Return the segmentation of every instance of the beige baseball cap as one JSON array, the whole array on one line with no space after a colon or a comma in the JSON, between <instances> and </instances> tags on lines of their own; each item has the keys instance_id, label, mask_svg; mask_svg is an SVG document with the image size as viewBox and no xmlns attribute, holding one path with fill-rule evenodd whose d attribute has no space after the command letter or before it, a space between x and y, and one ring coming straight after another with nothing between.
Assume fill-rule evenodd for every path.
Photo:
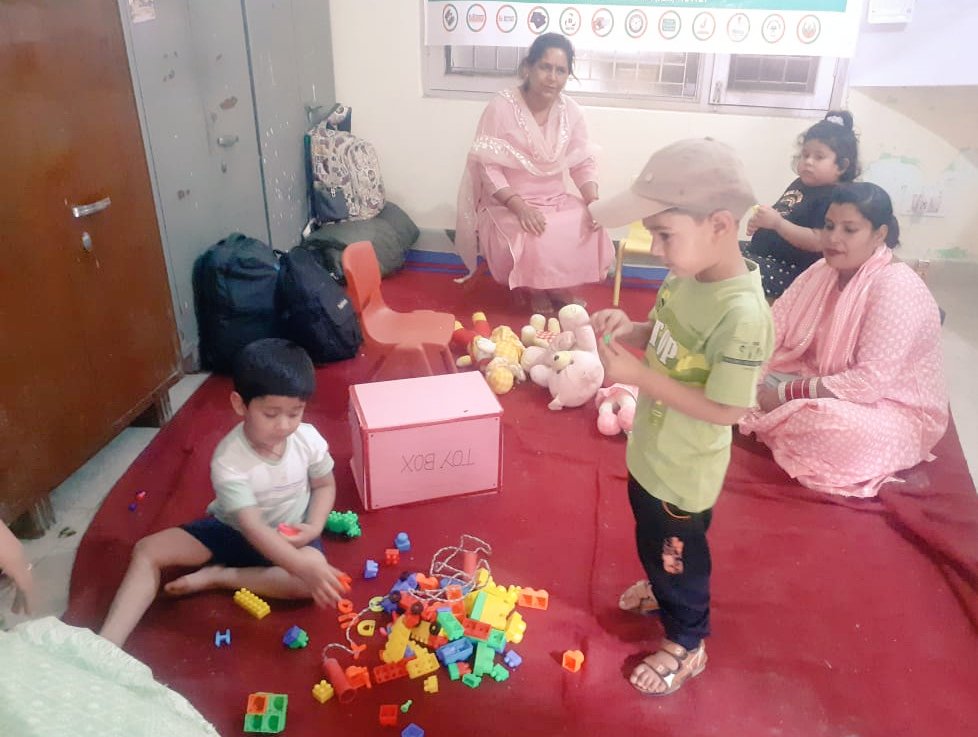
<instances>
[{"instance_id":1,"label":"beige baseball cap","mask_svg":"<svg viewBox=\"0 0 978 737\"><path fill-rule=\"evenodd\" d=\"M665 147L653 154L629 189L609 199L601 199L591 204L589 209L594 220L604 227L622 226L674 208L705 215L720 210L729 210L738 221L756 201L742 163L730 146L710 138L682 140Z\"/></svg>"}]
</instances>

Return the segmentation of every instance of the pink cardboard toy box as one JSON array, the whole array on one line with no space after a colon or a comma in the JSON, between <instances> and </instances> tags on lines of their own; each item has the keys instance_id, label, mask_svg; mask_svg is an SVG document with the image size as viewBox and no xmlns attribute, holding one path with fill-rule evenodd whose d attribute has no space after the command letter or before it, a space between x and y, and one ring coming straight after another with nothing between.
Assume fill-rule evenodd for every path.
<instances>
[{"instance_id":1,"label":"pink cardboard toy box","mask_svg":"<svg viewBox=\"0 0 978 737\"><path fill-rule=\"evenodd\" d=\"M350 419L353 450L351 464L356 485L365 509L370 510L428 500L499 489L501 479L501 406L479 372L469 372L354 385L350 387Z\"/></svg>"}]
</instances>

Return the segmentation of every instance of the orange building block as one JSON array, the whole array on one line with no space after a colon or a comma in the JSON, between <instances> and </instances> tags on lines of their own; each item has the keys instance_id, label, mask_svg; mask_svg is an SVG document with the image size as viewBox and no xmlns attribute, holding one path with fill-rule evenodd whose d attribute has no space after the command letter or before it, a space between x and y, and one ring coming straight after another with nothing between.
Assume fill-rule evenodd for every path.
<instances>
[{"instance_id":1,"label":"orange building block","mask_svg":"<svg viewBox=\"0 0 978 737\"><path fill-rule=\"evenodd\" d=\"M581 650L568 650L563 653L562 660L562 667L571 672L577 672L583 667L584 656Z\"/></svg>"},{"instance_id":2,"label":"orange building block","mask_svg":"<svg viewBox=\"0 0 978 737\"><path fill-rule=\"evenodd\" d=\"M370 676L368 668L361 666L350 666L345 669L345 674L349 683L352 687L357 689L365 686L369 689L372 688Z\"/></svg>"},{"instance_id":3,"label":"orange building block","mask_svg":"<svg viewBox=\"0 0 978 737\"><path fill-rule=\"evenodd\" d=\"M549 593L542 589L538 590L524 587L520 593L518 601L519 606L543 610L547 610L549 605Z\"/></svg>"}]
</instances>

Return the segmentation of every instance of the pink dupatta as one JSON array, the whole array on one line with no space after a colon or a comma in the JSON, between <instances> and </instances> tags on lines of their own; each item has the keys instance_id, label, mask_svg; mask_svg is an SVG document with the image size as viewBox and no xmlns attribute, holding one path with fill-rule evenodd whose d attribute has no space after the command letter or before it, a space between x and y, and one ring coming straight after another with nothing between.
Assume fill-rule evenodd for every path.
<instances>
[{"instance_id":1,"label":"pink dupatta","mask_svg":"<svg viewBox=\"0 0 978 737\"><path fill-rule=\"evenodd\" d=\"M577 104L562 94L552 108L545 129L536 124L518 88L511 88L502 91L491 100L480 119L474 140L469 152L458 195L455 246L469 273L457 282L467 280L476 270L479 252L477 212L485 197L491 197L480 170L484 166L493 164L508 168L520 168L534 176L551 176L579 165L594 155L593 148L585 141L574 140L573 130L582 117Z\"/></svg>"},{"instance_id":2,"label":"pink dupatta","mask_svg":"<svg viewBox=\"0 0 978 737\"><path fill-rule=\"evenodd\" d=\"M865 311L866 303L873 280L880 271L891 263L893 256L891 249L882 244L861 267L841 292L825 340L819 342L817 359L818 376L830 376L846 369L852 359ZM784 317L785 328L777 338L773 357L768 366L768 371L796 371L802 357L809 348L824 317L825 308L832 290L838 288L838 272L827 264L824 259L812 265L807 279L799 285L800 292Z\"/></svg>"}]
</instances>

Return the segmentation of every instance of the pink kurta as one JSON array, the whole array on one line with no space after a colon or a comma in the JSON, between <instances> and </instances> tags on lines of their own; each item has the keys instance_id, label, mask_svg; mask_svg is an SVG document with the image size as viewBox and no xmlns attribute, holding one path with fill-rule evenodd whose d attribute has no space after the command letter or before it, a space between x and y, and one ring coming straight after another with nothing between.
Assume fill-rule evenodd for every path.
<instances>
[{"instance_id":1,"label":"pink kurta","mask_svg":"<svg viewBox=\"0 0 978 737\"><path fill-rule=\"evenodd\" d=\"M768 413L757 410L739 424L743 434L755 433L771 450L779 465L806 487L831 493L863 497L874 496L882 484L893 479L893 474L933 457L930 452L947 428L949 410L941 347L939 309L922 280L905 264L891 262L890 251L883 246L841 292L837 288L836 273L822 259L803 273L773 306L777 345L768 370L809 377L816 376L836 398L803 399L786 402Z\"/></svg>"},{"instance_id":2,"label":"pink kurta","mask_svg":"<svg viewBox=\"0 0 978 737\"><path fill-rule=\"evenodd\" d=\"M547 122L541 126L535 121L517 88L505 90L494 97L483 112L469 156L460 190L455 247L472 273L481 252L495 280L512 288L525 287L540 289L566 288L605 279L614 256L612 243L604 228L596 228L581 196L568 191L568 177L578 187L596 179L596 169L582 114L575 102L563 95L552 105ZM523 231L516 216L492 196L504 187L511 187L527 204L540 210L546 219L545 232L539 236Z\"/></svg>"}]
</instances>

